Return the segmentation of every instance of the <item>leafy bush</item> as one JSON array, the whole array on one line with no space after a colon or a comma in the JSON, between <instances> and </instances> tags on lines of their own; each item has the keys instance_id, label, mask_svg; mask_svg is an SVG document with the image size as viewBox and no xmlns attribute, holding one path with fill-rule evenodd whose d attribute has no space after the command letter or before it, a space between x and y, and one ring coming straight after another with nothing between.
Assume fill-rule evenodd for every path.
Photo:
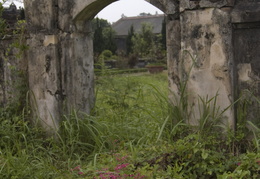
<instances>
[{"instance_id":1,"label":"leafy bush","mask_svg":"<svg viewBox=\"0 0 260 179\"><path fill-rule=\"evenodd\" d=\"M111 59L111 58L113 55L111 51L109 50L105 50L101 53L100 58L101 56L104 60L108 60Z\"/></svg>"}]
</instances>

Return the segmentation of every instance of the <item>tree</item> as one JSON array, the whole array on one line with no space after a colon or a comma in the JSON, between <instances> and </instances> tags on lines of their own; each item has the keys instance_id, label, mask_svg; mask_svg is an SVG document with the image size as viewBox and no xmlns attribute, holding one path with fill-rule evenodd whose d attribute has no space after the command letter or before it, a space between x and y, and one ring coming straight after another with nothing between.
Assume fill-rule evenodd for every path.
<instances>
[{"instance_id":1,"label":"tree","mask_svg":"<svg viewBox=\"0 0 260 179\"><path fill-rule=\"evenodd\" d=\"M110 25L109 27L105 27L103 30L104 47L105 50L110 50L114 55L117 49L117 47L115 41L115 37L116 33L112 28Z\"/></svg>"},{"instance_id":2,"label":"tree","mask_svg":"<svg viewBox=\"0 0 260 179\"><path fill-rule=\"evenodd\" d=\"M103 38L102 27L97 27L94 32L93 46L94 48L94 54L98 55L99 54L104 50L104 42L103 44L104 39Z\"/></svg>"},{"instance_id":3,"label":"tree","mask_svg":"<svg viewBox=\"0 0 260 179\"><path fill-rule=\"evenodd\" d=\"M111 50L114 54L117 48L115 42L115 32L112 28L110 23L107 20L96 18L92 20L92 25L94 32L94 37L93 42L94 50L94 54L97 56L105 50Z\"/></svg>"},{"instance_id":4,"label":"tree","mask_svg":"<svg viewBox=\"0 0 260 179\"><path fill-rule=\"evenodd\" d=\"M138 15L140 16L151 16L152 14L151 13L147 13L143 12Z\"/></svg>"},{"instance_id":5,"label":"tree","mask_svg":"<svg viewBox=\"0 0 260 179\"><path fill-rule=\"evenodd\" d=\"M94 31L98 28L102 28L111 26L109 22L108 21L104 19L94 18L92 21L92 26Z\"/></svg>"},{"instance_id":6,"label":"tree","mask_svg":"<svg viewBox=\"0 0 260 179\"><path fill-rule=\"evenodd\" d=\"M104 49L104 45L103 40L104 42L103 33L103 27L107 26L106 22L103 20L98 18L94 18L92 22L92 26L94 31L94 37L93 41L94 51L95 56L98 56Z\"/></svg>"},{"instance_id":7,"label":"tree","mask_svg":"<svg viewBox=\"0 0 260 179\"><path fill-rule=\"evenodd\" d=\"M132 40L135 34L133 25L131 25L130 29L129 29L127 38L126 39L126 45L127 55L128 55L133 52L133 45L134 45Z\"/></svg>"},{"instance_id":8,"label":"tree","mask_svg":"<svg viewBox=\"0 0 260 179\"><path fill-rule=\"evenodd\" d=\"M138 56L143 58L146 57L151 57L153 56L154 48L155 48L154 39L155 38L153 33L152 31L153 27L149 24L147 23L143 23L142 25L141 32L132 37L133 47L133 52L137 54Z\"/></svg>"}]
</instances>

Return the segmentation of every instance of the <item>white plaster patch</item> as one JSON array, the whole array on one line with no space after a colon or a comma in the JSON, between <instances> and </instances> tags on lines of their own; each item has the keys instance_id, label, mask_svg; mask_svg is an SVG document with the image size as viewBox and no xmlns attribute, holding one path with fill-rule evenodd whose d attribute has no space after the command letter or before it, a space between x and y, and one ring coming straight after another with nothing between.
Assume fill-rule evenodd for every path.
<instances>
[{"instance_id":1,"label":"white plaster patch","mask_svg":"<svg viewBox=\"0 0 260 179\"><path fill-rule=\"evenodd\" d=\"M224 79L226 75L225 72L228 71L228 68L223 66L217 65L219 64L214 64L212 67L212 72L214 76L218 79Z\"/></svg>"},{"instance_id":2,"label":"white plaster patch","mask_svg":"<svg viewBox=\"0 0 260 179\"><path fill-rule=\"evenodd\" d=\"M47 46L51 44L57 44L58 43L58 39L56 35L46 35L43 43L45 47L46 46Z\"/></svg>"},{"instance_id":3,"label":"white plaster patch","mask_svg":"<svg viewBox=\"0 0 260 179\"><path fill-rule=\"evenodd\" d=\"M224 64L225 62L225 55L222 48L222 44L221 44L220 40L218 40L214 42L211 47L210 52L210 62L211 66L215 65L216 63L219 64Z\"/></svg>"},{"instance_id":4,"label":"white plaster patch","mask_svg":"<svg viewBox=\"0 0 260 179\"><path fill-rule=\"evenodd\" d=\"M239 81L240 81L244 82L249 81L251 80L250 75L250 74L252 71L251 64L249 63L244 63L242 64L238 64L238 75Z\"/></svg>"},{"instance_id":5,"label":"white plaster patch","mask_svg":"<svg viewBox=\"0 0 260 179\"><path fill-rule=\"evenodd\" d=\"M200 14L198 18L200 19L200 23L203 24L211 24L212 22L212 20L213 8L208 8L202 11L200 11Z\"/></svg>"},{"instance_id":6,"label":"white plaster patch","mask_svg":"<svg viewBox=\"0 0 260 179\"><path fill-rule=\"evenodd\" d=\"M202 99L208 99L208 100L214 97L217 97L217 107L220 107L220 112L230 105L231 103L230 99L227 97L231 94L229 94L227 89L228 87L220 80L216 80L215 76L213 75L209 69L204 69L206 70L195 71L197 72L191 74L191 76L194 76L195 80L191 78L188 82L187 91L188 89L189 99L189 104L194 104L193 109L194 115L190 120L191 124L194 125L198 125L198 120L201 116L200 112L200 108L202 104L201 100L197 100L199 95ZM230 107L224 114L224 116L230 116L228 123L232 124L233 117L232 116L232 110Z\"/></svg>"}]
</instances>

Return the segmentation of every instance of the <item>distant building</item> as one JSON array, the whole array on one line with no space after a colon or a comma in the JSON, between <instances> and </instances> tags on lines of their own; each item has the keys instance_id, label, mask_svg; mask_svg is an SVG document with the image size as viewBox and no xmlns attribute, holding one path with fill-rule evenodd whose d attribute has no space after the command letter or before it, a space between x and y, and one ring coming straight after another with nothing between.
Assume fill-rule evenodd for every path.
<instances>
[{"instance_id":1,"label":"distant building","mask_svg":"<svg viewBox=\"0 0 260 179\"><path fill-rule=\"evenodd\" d=\"M120 51L126 51L126 39L128 35L128 33L132 25L134 25L133 26L135 33L141 32L140 31L143 23L148 23L153 26L153 33L156 34L160 34L162 29L162 24L165 16L162 14L157 14L155 15L148 15L132 17L127 17L123 15L121 19L120 19L112 25L113 30L115 30L116 34L116 39L117 50Z\"/></svg>"},{"instance_id":2,"label":"distant building","mask_svg":"<svg viewBox=\"0 0 260 179\"><path fill-rule=\"evenodd\" d=\"M7 26L10 29L14 29L15 25L18 20L22 20L25 19L24 14L24 9L17 9L16 5L13 3L11 3L9 7L10 8L4 8L3 15L2 13L2 18L5 19Z\"/></svg>"}]
</instances>

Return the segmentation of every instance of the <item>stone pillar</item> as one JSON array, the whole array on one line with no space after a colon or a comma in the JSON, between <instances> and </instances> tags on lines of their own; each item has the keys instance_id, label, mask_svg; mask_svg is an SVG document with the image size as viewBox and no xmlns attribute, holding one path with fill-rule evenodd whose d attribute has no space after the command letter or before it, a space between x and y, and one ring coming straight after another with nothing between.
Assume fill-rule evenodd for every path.
<instances>
[{"instance_id":1,"label":"stone pillar","mask_svg":"<svg viewBox=\"0 0 260 179\"><path fill-rule=\"evenodd\" d=\"M170 92L170 98L174 103L178 101L181 89L180 84L181 83L180 79L181 73L179 67L181 48L181 35L180 20L177 16L177 18L173 18L170 16L168 16L167 25L167 59L168 73L168 77Z\"/></svg>"},{"instance_id":2,"label":"stone pillar","mask_svg":"<svg viewBox=\"0 0 260 179\"><path fill-rule=\"evenodd\" d=\"M225 110L223 122L228 126L232 128L235 126L234 113L232 106L233 101L232 80L232 37L232 29L230 19L230 13L222 10L221 7L227 5L226 2L220 1L215 1L213 2L204 0L198 1L190 1L186 0L181 2L180 10L181 12L180 18L181 28L181 52L180 63L182 71L181 77L183 80L187 80L187 87L186 87L188 98L188 102L191 107L192 115L189 122L194 125L197 125L202 112L202 107L203 105L200 98L207 102L216 96L217 102L215 108L219 107L219 113ZM212 100L211 107L214 108L214 104Z\"/></svg>"},{"instance_id":3,"label":"stone pillar","mask_svg":"<svg viewBox=\"0 0 260 179\"><path fill-rule=\"evenodd\" d=\"M51 132L55 131L58 127L59 120L61 115L61 89L60 70L59 37L59 31L57 28L57 23L58 19L57 14L57 1L53 0L48 0L36 1L26 0L24 1L29 38L27 41L29 48L27 52L28 64L28 73L31 105L34 122L39 122L46 130Z\"/></svg>"},{"instance_id":4,"label":"stone pillar","mask_svg":"<svg viewBox=\"0 0 260 179\"><path fill-rule=\"evenodd\" d=\"M30 38L28 41L29 49L27 53L28 63L28 73L31 105L33 114L33 120L39 120L41 124L46 130L50 131L58 128L58 120L60 119L61 111L61 93L60 68L58 43L58 39L57 35L50 35L43 33L36 34L30 34Z\"/></svg>"},{"instance_id":5,"label":"stone pillar","mask_svg":"<svg viewBox=\"0 0 260 179\"><path fill-rule=\"evenodd\" d=\"M45 0L39 1L25 0L25 6L26 16L29 38L27 42L29 46L27 54L28 62L29 84L32 110L34 120L39 119L41 125L51 134L59 128L59 123L63 114L67 114L73 109L84 112L89 113L92 107L94 99L93 78L94 80L92 40L90 36L90 24L85 22L73 22L71 13L74 3L70 1L56 0Z\"/></svg>"},{"instance_id":6,"label":"stone pillar","mask_svg":"<svg viewBox=\"0 0 260 179\"><path fill-rule=\"evenodd\" d=\"M83 23L78 23L76 26L76 30L72 33L67 35L63 34L62 39L61 47L62 51L61 58L62 82L63 93L64 97L64 103L66 107L66 111L69 112L74 109L89 113L93 106L94 102L94 72L93 47L91 33L91 28L90 21Z\"/></svg>"}]
</instances>

